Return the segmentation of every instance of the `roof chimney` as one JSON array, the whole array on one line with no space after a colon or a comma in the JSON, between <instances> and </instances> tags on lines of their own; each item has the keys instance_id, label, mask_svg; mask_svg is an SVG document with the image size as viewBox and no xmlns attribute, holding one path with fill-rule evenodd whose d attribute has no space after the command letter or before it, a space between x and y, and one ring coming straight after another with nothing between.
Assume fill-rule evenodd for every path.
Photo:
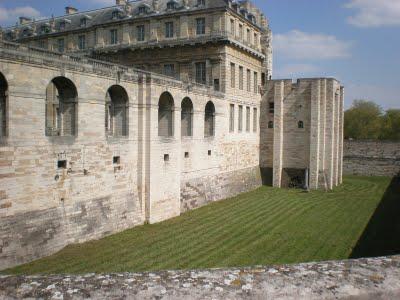
<instances>
[{"instance_id":1,"label":"roof chimney","mask_svg":"<svg viewBox=\"0 0 400 300\"><path fill-rule=\"evenodd\" d=\"M32 19L27 17L19 17L19 21L21 22L18 22L22 25L32 22Z\"/></svg>"},{"instance_id":2,"label":"roof chimney","mask_svg":"<svg viewBox=\"0 0 400 300\"><path fill-rule=\"evenodd\" d=\"M116 5L121 6L126 5L127 4L127 0L116 0Z\"/></svg>"},{"instance_id":3,"label":"roof chimney","mask_svg":"<svg viewBox=\"0 0 400 300\"><path fill-rule=\"evenodd\" d=\"M77 9L73 7L69 6L65 8L65 11L67 15L69 15L74 14L78 12L78 9Z\"/></svg>"}]
</instances>

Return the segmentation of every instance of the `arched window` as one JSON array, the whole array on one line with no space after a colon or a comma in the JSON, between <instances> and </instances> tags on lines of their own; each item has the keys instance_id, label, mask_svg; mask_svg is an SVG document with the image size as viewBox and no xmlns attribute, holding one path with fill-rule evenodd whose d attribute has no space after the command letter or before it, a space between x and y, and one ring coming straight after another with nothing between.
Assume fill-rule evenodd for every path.
<instances>
[{"instance_id":1,"label":"arched window","mask_svg":"<svg viewBox=\"0 0 400 300\"><path fill-rule=\"evenodd\" d=\"M7 119L6 121L7 113L7 104L8 88L8 84L3 74L0 73L0 138L6 136L7 134Z\"/></svg>"},{"instance_id":2,"label":"arched window","mask_svg":"<svg viewBox=\"0 0 400 300\"><path fill-rule=\"evenodd\" d=\"M64 77L56 77L49 84L46 91L46 128L45 132L47 136L74 136L76 132L76 112L77 98L78 96L76 88L72 81Z\"/></svg>"},{"instance_id":3,"label":"arched window","mask_svg":"<svg viewBox=\"0 0 400 300\"><path fill-rule=\"evenodd\" d=\"M122 87L118 85L114 85L108 89L106 97L106 119L105 121L106 135L115 137L128 136L128 132L129 124L128 120L129 104L129 99L126 90Z\"/></svg>"},{"instance_id":4,"label":"arched window","mask_svg":"<svg viewBox=\"0 0 400 300\"><path fill-rule=\"evenodd\" d=\"M210 101L209 101L206 106L205 108L205 112L204 131L205 137L211 137L215 135L215 108L214 104Z\"/></svg>"},{"instance_id":5,"label":"arched window","mask_svg":"<svg viewBox=\"0 0 400 300\"><path fill-rule=\"evenodd\" d=\"M167 92L164 92L161 96L159 101L158 122L158 135L161 137L172 137L174 134L174 129L173 131L174 124L173 120L174 116L174 100L171 94Z\"/></svg>"},{"instance_id":6,"label":"arched window","mask_svg":"<svg viewBox=\"0 0 400 300\"><path fill-rule=\"evenodd\" d=\"M303 129L304 127L304 122L303 121L299 121L298 123L298 127L299 129Z\"/></svg>"},{"instance_id":7,"label":"arched window","mask_svg":"<svg viewBox=\"0 0 400 300\"><path fill-rule=\"evenodd\" d=\"M169 0L171 1L167 2L167 9L171 10L176 8L177 4L178 4L176 0Z\"/></svg>"},{"instance_id":8,"label":"arched window","mask_svg":"<svg viewBox=\"0 0 400 300\"><path fill-rule=\"evenodd\" d=\"M274 128L274 124L273 121L269 121L268 124L268 128L270 129Z\"/></svg>"},{"instance_id":9,"label":"arched window","mask_svg":"<svg viewBox=\"0 0 400 300\"><path fill-rule=\"evenodd\" d=\"M189 98L185 98L182 102L181 107L181 135L184 136L193 136L192 129L193 109L193 105L191 100Z\"/></svg>"}]
</instances>

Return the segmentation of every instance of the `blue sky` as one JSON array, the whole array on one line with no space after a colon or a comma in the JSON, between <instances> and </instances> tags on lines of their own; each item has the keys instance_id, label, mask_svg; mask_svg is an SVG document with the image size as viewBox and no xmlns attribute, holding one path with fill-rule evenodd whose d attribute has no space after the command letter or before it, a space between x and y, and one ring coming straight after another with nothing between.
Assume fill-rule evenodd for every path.
<instances>
[{"instance_id":1,"label":"blue sky","mask_svg":"<svg viewBox=\"0 0 400 300\"><path fill-rule=\"evenodd\" d=\"M354 99L366 99L373 100L385 108L400 108L400 0L253 0L265 13L269 19L274 36L274 78L316 77L329 76L338 78L346 88L346 106L349 107ZM92 9L115 3L115 0L0 0L0 25L5 26L14 24L20 15L39 17L64 14L64 6L73 6L81 10Z\"/></svg>"}]
</instances>

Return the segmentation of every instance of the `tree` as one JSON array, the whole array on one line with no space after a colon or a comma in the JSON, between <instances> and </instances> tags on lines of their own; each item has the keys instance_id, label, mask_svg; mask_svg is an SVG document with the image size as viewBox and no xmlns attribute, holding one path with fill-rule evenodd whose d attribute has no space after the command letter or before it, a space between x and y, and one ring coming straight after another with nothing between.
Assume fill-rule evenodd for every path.
<instances>
[{"instance_id":1,"label":"tree","mask_svg":"<svg viewBox=\"0 0 400 300\"><path fill-rule=\"evenodd\" d=\"M382 123L383 111L381 107L375 103L371 101L365 100L355 100L351 108L346 111L344 117L344 130L346 138L361 139L379 139L382 135Z\"/></svg>"},{"instance_id":2,"label":"tree","mask_svg":"<svg viewBox=\"0 0 400 300\"><path fill-rule=\"evenodd\" d=\"M381 139L388 140L400 140L400 109L391 109L387 111L382 120L382 130Z\"/></svg>"}]
</instances>

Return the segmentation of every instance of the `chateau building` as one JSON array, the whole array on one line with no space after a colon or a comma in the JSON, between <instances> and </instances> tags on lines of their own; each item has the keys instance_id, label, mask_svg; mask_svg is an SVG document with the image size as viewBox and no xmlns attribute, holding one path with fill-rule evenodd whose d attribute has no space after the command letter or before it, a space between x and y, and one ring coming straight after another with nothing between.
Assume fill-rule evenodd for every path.
<instances>
[{"instance_id":1,"label":"chateau building","mask_svg":"<svg viewBox=\"0 0 400 300\"><path fill-rule=\"evenodd\" d=\"M97 238L148 222L153 223L177 216L181 213L258 187L264 183L279 187L333 188L342 182L343 130L343 88L336 79L322 78L293 80L272 80L272 35L266 16L249 1L215 0L147 0L131 1L117 0L114 6L82 13L68 6L64 16L37 21L22 17L18 25L2 30L0 38L0 236L0 269L26 262L52 253L69 244Z\"/></svg>"}]
</instances>

